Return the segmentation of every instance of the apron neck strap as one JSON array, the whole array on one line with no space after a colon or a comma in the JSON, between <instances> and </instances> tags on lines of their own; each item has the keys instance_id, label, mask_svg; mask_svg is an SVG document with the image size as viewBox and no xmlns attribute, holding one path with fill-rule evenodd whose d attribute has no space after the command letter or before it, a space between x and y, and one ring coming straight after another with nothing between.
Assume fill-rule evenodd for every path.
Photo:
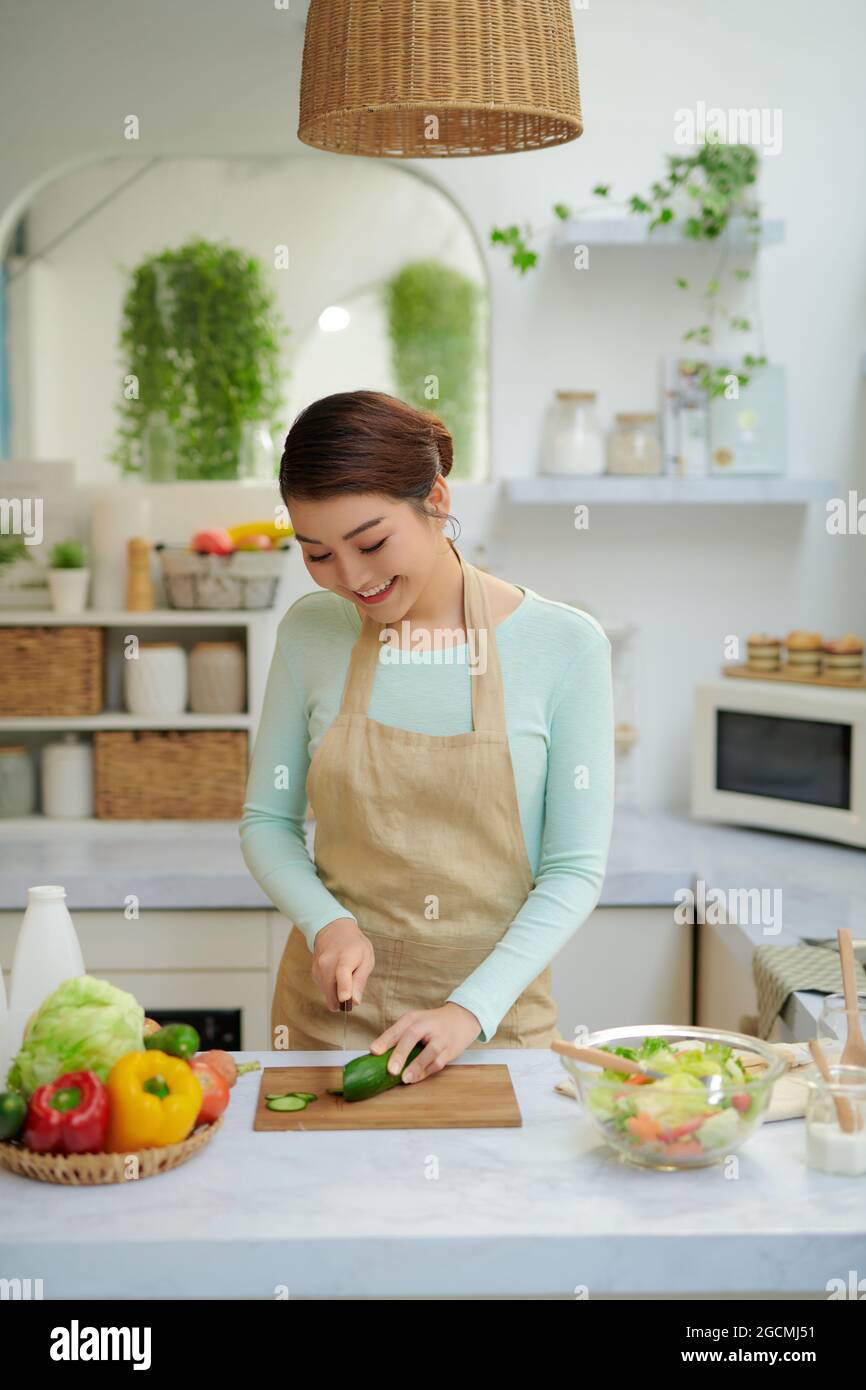
<instances>
[{"instance_id":1,"label":"apron neck strap","mask_svg":"<svg viewBox=\"0 0 866 1390\"><path fill-rule=\"evenodd\" d=\"M464 610L469 646L468 657L478 674L470 674L473 723L473 731L506 733L503 681L486 591L477 569L467 562L449 538L448 542L460 562L464 585ZM368 715L374 680L382 644L379 639L384 626L365 614L362 619L361 630L353 649L343 693L340 713Z\"/></svg>"}]
</instances>

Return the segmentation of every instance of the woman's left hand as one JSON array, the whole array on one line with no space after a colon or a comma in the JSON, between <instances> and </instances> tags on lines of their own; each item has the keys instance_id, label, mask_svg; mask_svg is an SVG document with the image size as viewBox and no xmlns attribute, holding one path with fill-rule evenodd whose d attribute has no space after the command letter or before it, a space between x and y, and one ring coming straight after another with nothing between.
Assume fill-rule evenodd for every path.
<instances>
[{"instance_id":1,"label":"woman's left hand","mask_svg":"<svg viewBox=\"0 0 866 1390\"><path fill-rule=\"evenodd\" d=\"M413 1061L401 1078L402 1082L413 1083L439 1071L461 1054L481 1033L481 1024L476 1016L459 1004L450 1002L436 1009L406 1012L370 1044L370 1053L379 1054L393 1047L394 1051L388 1063L388 1069L391 1074L400 1074L409 1054L417 1043L426 1042L424 1049Z\"/></svg>"}]
</instances>

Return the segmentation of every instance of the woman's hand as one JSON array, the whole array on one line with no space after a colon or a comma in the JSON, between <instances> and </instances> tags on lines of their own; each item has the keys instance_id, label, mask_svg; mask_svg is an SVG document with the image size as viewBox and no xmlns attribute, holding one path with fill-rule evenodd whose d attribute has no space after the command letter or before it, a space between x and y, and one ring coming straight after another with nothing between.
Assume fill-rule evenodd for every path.
<instances>
[{"instance_id":1,"label":"woman's hand","mask_svg":"<svg viewBox=\"0 0 866 1390\"><path fill-rule=\"evenodd\" d=\"M351 998L354 1004L361 1004L365 986L375 964L373 946L353 918L342 918L331 922L317 932L314 942L312 978L323 993L328 1011L339 1012L339 1003Z\"/></svg>"},{"instance_id":2,"label":"woman's hand","mask_svg":"<svg viewBox=\"0 0 866 1390\"><path fill-rule=\"evenodd\" d=\"M457 1003L450 1002L436 1009L406 1012L370 1044L370 1053L379 1054L393 1047L394 1051L388 1063L388 1071L392 1074L399 1074L415 1044L422 1041L427 1044L400 1079L404 1082L413 1083L439 1071L461 1054L478 1036L482 1030L478 1017Z\"/></svg>"}]
</instances>

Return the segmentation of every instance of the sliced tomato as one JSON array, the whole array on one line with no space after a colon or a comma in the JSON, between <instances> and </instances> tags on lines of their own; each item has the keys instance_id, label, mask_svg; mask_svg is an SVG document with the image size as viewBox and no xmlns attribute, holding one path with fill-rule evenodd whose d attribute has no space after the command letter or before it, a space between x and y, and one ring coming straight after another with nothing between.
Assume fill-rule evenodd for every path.
<instances>
[{"instance_id":1,"label":"sliced tomato","mask_svg":"<svg viewBox=\"0 0 866 1390\"><path fill-rule=\"evenodd\" d=\"M731 1101L731 1105L741 1113L747 1111L751 1105L751 1097L745 1093L737 1093L732 1096Z\"/></svg>"},{"instance_id":2,"label":"sliced tomato","mask_svg":"<svg viewBox=\"0 0 866 1390\"><path fill-rule=\"evenodd\" d=\"M662 1129L658 1122L651 1116L646 1114L639 1114L626 1120L626 1127L631 1135L640 1142L651 1142L660 1138L662 1133Z\"/></svg>"},{"instance_id":3,"label":"sliced tomato","mask_svg":"<svg viewBox=\"0 0 866 1390\"><path fill-rule=\"evenodd\" d=\"M666 1157L674 1158L692 1156L698 1156L704 1153L704 1147L698 1140L681 1140L667 1145L663 1152Z\"/></svg>"}]
</instances>

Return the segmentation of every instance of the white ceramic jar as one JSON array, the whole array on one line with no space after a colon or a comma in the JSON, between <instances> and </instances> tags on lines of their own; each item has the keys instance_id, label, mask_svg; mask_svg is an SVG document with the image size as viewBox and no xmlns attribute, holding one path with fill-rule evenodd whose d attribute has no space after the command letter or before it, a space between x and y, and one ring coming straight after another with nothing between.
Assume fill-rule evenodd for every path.
<instances>
[{"instance_id":1,"label":"white ceramic jar","mask_svg":"<svg viewBox=\"0 0 866 1390\"><path fill-rule=\"evenodd\" d=\"M549 411L543 454L542 472L552 475L599 475L605 471L605 455L604 444L596 413L596 392L558 391Z\"/></svg>"},{"instance_id":2,"label":"white ceramic jar","mask_svg":"<svg viewBox=\"0 0 866 1390\"><path fill-rule=\"evenodd\" d=\"M22 745L0 746L0 817L13 818L31 815L35 809L35 774L30 752Z\"/></svg>"},{"instance_id":3,"label":"white ceramic jar","mask_svg":"<svg viewBox=\"0 0 866 1390\"><path fill-rule=\"evenodd\" d=\"M136 650L124 658L124 694L127 711L136 715L156 717L171 717L183 713L187 707L188 686L187 655L178 643L139 643Z\"/></svg>"},{"instance_id":4,"label":"white ceramic jar","mask_svg":"<svg viewBox=\"0 0 866 1390\"><path fill-rule=\"evenodd\" d=\"M45 815L52 818L88 818L94 815L93 774L93 755L91 745L69 733L59 742L46 745L42 755L42 810Z\"/></svg>"},{"instance_id":5,"label":"white ceramic jar","mask_svg":"<svg viewBox=\"0 0 866 1390\"><path fill-rule=\"evenodd\" d=\"M240 714L245 710L246 666L243 648L238 642L199 642L192 650L189 667L190 708L193 712L203 714Z\"/></svg>"}]
</instances>

